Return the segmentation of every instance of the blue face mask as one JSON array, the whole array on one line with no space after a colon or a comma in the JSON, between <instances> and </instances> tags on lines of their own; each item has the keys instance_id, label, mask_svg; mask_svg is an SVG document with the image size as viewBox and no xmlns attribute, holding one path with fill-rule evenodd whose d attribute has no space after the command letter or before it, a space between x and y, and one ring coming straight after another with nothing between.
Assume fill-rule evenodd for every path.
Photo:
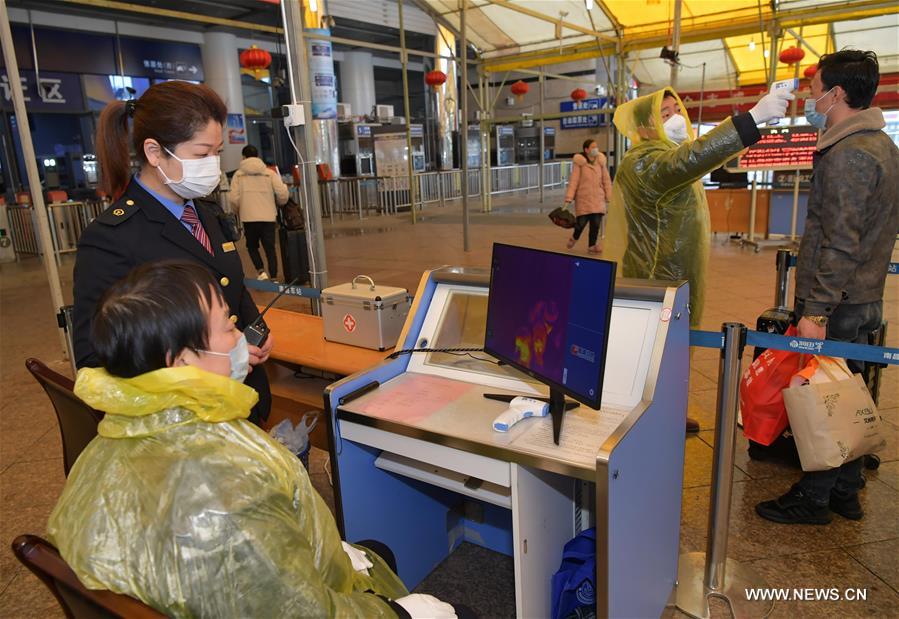
<instances>
[{"instance_id":1,"label":"blue face mask","mask_svg":"<svg viewBox=\"0 0 899 619\"><path fill-rule=\"evenodd\" d=\"M233 348L227 353L222 353L206 350L200 351L205 353L218 356L229 357L230 363L230 378L242 382L244 381L249 372L249 356L248 343L245 336L242 333L240 338Z\"/></svg>"},{"instance_id":2,"label":"blue face mask","mask_svg":"<svg viewBox=\"0 0 899 619\"><path fill-rule=\"evenodd\" d=\"M833 87L817 99L810 98L805 100L804 105L804 110L805 116L811 126L820 129L826 129L827 114L833 106L833 103L825 112L821 113L816 110L816 104L833 90Z\"/></svg>"}]
</instances>

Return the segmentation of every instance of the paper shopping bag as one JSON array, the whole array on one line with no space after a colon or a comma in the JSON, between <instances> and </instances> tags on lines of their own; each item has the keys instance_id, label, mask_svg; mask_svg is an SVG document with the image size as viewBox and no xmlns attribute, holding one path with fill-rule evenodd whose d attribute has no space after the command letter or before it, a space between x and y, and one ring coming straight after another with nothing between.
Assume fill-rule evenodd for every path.
<instances>
[{"instance_id":1,"label":"paper shopping bag","mask_svg":"<svg viewBox=\"0 0 899 619\"><path fill-rule=\"evenodd\" d=\"M809 377L808 367L799 373L807 377L810 383L785 389L783 396L803 471L817 471L835 468L864 455L881 450L886 444L881 418L861 375L851 373L843 360L816 355L809 363L818 365Z\"/></svg>"}]
</instances>

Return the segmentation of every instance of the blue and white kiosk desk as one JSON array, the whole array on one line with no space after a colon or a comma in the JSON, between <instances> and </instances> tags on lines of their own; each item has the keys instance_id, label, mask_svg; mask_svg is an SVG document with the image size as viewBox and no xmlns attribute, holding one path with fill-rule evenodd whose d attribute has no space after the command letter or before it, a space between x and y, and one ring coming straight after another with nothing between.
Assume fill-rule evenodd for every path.
<instances>
[{"instance_id":1,"label":"blue and white kiosk desk","mask_svg":"<svg viewBox=\"0 0 899 619\"><path fill-rule=\"evenodd\" d=\"M550 417L523 420L506 434L493 431L492 421L507 405L483 398L483 393L545 394L545 388L513 369L486 359L486 354L417 353L398 357L330 385L325 392L325 406L331 413L330 444L339 527L346 540L375 539L389 545L396 555L400 577L411 590L464 540L514 557L516 616L530 618L550 616L552 575L559 567L564 544L582 530L596 525L597 553L596 594L598 617L658 617L672 597L677 574L689 365L688 286L618 279L613 305L601 411L582 407L566 412L559 446L553 443ZM424 274L397 349L476 347L484 345L489 271L445 267ZM381 386L341 404L341 400L375 381Z\"/></svg>"}]
</instances>

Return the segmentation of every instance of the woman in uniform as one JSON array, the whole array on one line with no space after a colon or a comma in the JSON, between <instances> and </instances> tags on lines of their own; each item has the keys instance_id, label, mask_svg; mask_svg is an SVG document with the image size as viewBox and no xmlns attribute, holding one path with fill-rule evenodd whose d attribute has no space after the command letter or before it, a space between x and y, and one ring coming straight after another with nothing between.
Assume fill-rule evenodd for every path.
<instances>
[{"instance_id":1,"label":"woman in uniform","mask_svg":"<svg viewBox=\"0 0 899 619\"><path fill-rule=\"evenodd\" d=\"M223 128L228 110L216 93L206 86L171 80L151 87L138 100L110 103L101 113L96 139L103 191L114 198L113 204L84 230L79 242L74 273L74 346L77 367L100 365L90 340L91 326L99 300L105 291L137 265L163 259L188 259L204 265L221 285L232 322L242 330L260 314L243 281L243 269L233 236L222 222L222 212L216 203L202 199L217 187L220 179L219 153L223 146ZM266 420L272 403L267 377L261 364L267 360L274 342L271 334L261 348L250 346L251 371L244 383L258 391L259 399L249 418L258 424ZM129 136L140 171L132 175Z\"/></svg>"}]
</instances>

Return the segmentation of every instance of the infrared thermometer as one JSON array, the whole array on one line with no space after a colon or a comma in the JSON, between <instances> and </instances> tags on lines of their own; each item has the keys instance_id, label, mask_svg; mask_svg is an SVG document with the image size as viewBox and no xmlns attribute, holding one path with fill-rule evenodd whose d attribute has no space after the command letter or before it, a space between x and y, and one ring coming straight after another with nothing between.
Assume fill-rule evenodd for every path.
<instances>
[{"instance_id":1,"label":"infrared thermometer","mask_svg":"<svg viewBox=\"0 0 899 619\"><path fill-rule=\"evenodd\" d=\"M769 91L772 94L779 91L786 90L790 92L797 90L799 87L799 78L789 78L791 79L782 80L773 82ZM780 119L773 119L766 124L769 126L779 125Z\"/></svg>"},{"instance_id":2,"label":"infrared thermometer","mask_svg":"<svg viewBox=\"0 0 899 619\"><path fill-rule=\"evenodd\" d=\"M513 398L510 402L510 406L493 421L493 429L498 432L508 432L510 428L523 419L534 417L544 417L548 414L549 408L549 404L540 400L528 397L520 396Z\"/></svg>"}]
</instances>

